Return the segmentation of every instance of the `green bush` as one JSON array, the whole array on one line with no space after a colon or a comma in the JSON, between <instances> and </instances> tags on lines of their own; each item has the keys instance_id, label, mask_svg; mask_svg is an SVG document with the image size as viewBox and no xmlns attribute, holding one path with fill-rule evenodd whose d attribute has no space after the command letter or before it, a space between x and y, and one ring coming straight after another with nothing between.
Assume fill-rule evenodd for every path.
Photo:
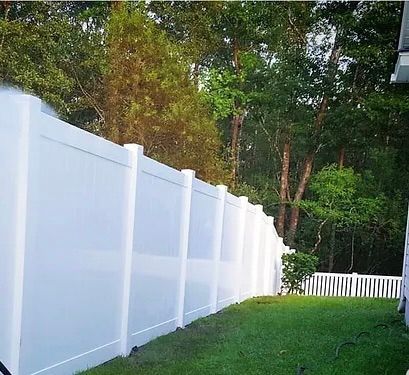
<instances>
[{"instance_id":1,"label":"green bush","mask_svg":"<svg viewBox=\"0 0 409 375\"><path fill-rule=\"evenodd\" d=\"M291 254L285 254L282 256L283 270L282 285L282 289L286 290L288 294L294 293L298 294L304 292L301 286L303 281L312 275L313 275L317 268L318 262L318 257L309 254L298 252Z\"/></svg>"}]
</instances>

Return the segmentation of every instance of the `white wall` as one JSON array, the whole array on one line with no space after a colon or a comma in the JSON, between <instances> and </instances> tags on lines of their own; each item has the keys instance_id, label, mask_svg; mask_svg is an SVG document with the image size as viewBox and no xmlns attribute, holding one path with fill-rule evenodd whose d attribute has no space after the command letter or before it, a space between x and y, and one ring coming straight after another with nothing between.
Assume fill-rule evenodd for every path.
<instances>
[{"instance_id":1,"label":"white wall","mask_svg":"<svg viewBox=\"0 0 409 375\"><path fill-rule=\"evenodd\" d=\"M0 98L0 195L0 253L2 264L0 275L0 360L16 375L53 374L67 375L108 360L120 354L127 355L133 346L139 346L158 336L182 327L198 317L209 315L232 303L257 295L273 294L278 291L281 268L280 257L285 248L274 228L273 219L262 213L262 207L250 204L246 197L237 197L227 192L224 186L214 187L194 177L194 171L178 171L144 156L141 146L131 145L122 147L74 127L41 112L41 101L30 96L2 94Z\"/></svg>"},{"instance_id":2,"label":"white wall","mask_svg":"<svg viewBox=\"0 0 409 375\"><path fill-rule=\"evenodd\" d=\"M404 308L405 312L405 320L407 325L409 325L409 207L408 210L407 222L405 239L404 248L404 254L402 274L402 283L400 297L400 305L398 309ZM404 310L399 310L402 311Z\"/></svg>"}]
</instances>

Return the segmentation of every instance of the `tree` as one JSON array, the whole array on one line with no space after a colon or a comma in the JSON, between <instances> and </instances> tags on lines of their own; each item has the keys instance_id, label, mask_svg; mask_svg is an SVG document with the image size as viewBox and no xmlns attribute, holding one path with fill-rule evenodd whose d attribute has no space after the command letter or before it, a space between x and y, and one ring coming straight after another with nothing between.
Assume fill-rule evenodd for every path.
<instances>
[{"instance_id":1,"label":"tree","mask_svg":"<svg viewBox=\"0 0 409 375\"><path fill-rule=\"evenodd\" d=\"M330 243L328 257L328 272L332 272L334 264L335 252L335 243L337 230L344 228L351 227L355 230L360 226L369 226L376 221L385 209L385 199L382 195L378 196L368 196L363 189L364 181L359 174L356 174L352 168L339 168L335 164L324 168L313 177L310 187L313 199L300 201L300 206L320 221L317 236L317 240L312 251L314 253L318 251L322 239L321 234L324 224L330 225ZM350 271L353 267L354 250L352 245ZM364 182L368 185L369 181Z\"/></svg>"},{"instance_id":2,"label":"tree","mask_svg":"<svg viewBox=\"0 0 409 375\"><path fill-rule=\"evenodd\" d=\"M97 121L101 121L103 116L100 108L98 95L101 91L101 80L104 58L103 30L108 8L107 3L45 2L2 2L0 9L0 84L17 88L40 97L55 109L59 116L68 121L85 128L89 127Z\"/></svg>"},{"instance_id":3,"label":"tree","mask_svg":"<svg viewBox=\"0 0 409 375\"><path fill-rule=\"evenodd\" d=\"M333 269L337 271L400 274L401 268L409 175L409 151L406 140L409 136L409 97L407 85L391 85L389 79L394 66L400 20L400 2L322 2L172 2L126 3L130 18L115 15L111 22L112 8L125 6L116 2L0 2L0 80L3 85L17 86L46 100L63 119L100 135L104 132L115 140L144 142L148 154L175 166L199 169L199 175L211 181L229 183L236 193L250 195L253 202L263 204L268 213L276 218L277 232L298 250L308 252L315 248L323 267L327 268L334 253ZM350 219L338 221L325 204L325 198L329 193L325 173L331 174L340 184L358 182L349 204L359 208L358 198L381 199L382 212L363 222ZM349 217L347 207L333 206L343 218ZM229 177L224 171L224 163L219 156L220 147L229 166ZM320 212L303 206L307 202L322 208ZM349 168L353 168L353 178L346 178ZM338 167L326 172L327 166L335 163ZM315 174L321 187L315 186ZM338 197L340 205L345 197ZM317 246L317 232L321 238Z\"/></svg>"},{"instance_id":4,"label":"tree","mask_svg":"<svg viewBox=\"0 0 409 375\"><path fill-rule=\"evenodd\" d=\"M144 146L146 154L178 168L190 168L196 170L199 177L212 181L222 181L225 177L223 164L219 156L220 146L219 135L213 119L206 107L200 94L189 78L189 63L178 47L171 42L164 32L159 30L140 7L135 7L131 4L118 6L112 14L108 27L108 71L105 77L106 100L104 109L105 117L104 134L111 140L120 144L127 143L138 143Z\"/></svg>"},{"instance_id":5,"label":"tree","mask_svg":"<svg viewBox=\"0 0 409 375\"><path fill-rule=\"evenodd\" d=\"M273 3L241 2L225 2L203 3L187 2L177 3L163 4L153 3L151 8L160 26L185 45L187 50L192 51L195 56L194 67L195 75L203 82L208 101L212 106L225 135L230 165L232 187L238 182L240 159L241 132L252 103L257 94L252 83L253 72L259 68L261 56L265 55L264 59L268 60L272 57L267 55L266 45L272 47L281 34L280 30L284 27L282 22L274 22L278 17L277 12L280 8ZM197 40L204 42L198 46Z\"/></svg>"}]
</instances>

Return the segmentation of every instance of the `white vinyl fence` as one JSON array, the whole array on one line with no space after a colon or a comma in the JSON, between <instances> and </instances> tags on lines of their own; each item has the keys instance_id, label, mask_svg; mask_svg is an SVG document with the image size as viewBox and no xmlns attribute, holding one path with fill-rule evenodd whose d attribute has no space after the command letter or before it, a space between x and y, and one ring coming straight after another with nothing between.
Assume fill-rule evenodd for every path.
<instances>
[{"instance_id":1,"label":"white vinyl fence","mask_svg":"<svg viewBox=\"0 0 409 375\"><path fill-rule=\"evenodd\" d=\"M266 216L261 206L250 204L246 197L237 197L229 193L224 186L212 186L196 178L193 170L178 171L144 156L142 147L135 145L120 146L81 130L42 112L40 100L30 96L2 93L0 97L0 324L0 359L14 375L70 375L76 371L99 364L119 355L127 355L133 346L140 346L154 338L249 297L277 293L280 287L282 253L289 250L277 235L272 217Z\"/></svg>"},{"instance_id":2,"label":"white vinyl fence","mask_svg":"<svg viewBox=\"0 0 409 375\"><path fill-rule=\"evenodd\" d=\"M304 295L323 296L336 296L359 297L369 297L390 298L399 299L401 288L402 277L394 276L364 275L354 273L350 274L330 273L326 273L316 272L313 276L303 282Z\"/></svg>"}]
</instances>

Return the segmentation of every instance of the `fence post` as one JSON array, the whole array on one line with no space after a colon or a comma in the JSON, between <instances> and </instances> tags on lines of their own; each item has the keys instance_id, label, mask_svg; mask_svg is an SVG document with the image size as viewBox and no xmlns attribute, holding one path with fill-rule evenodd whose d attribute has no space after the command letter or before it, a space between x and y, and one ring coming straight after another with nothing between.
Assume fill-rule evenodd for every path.
<instances>
[{"instance_id":1,"label":"fence post","mask_svg":"<svg viewBox=\"0 0 409 375\"><path fill-rule=\"evenodd\" d=\"M184 327L184 305L186 282L187 262L189 239L190 216L191 214L192 187L195 174L193 170L186 169L181 171L184 175L185 185L185 191L183 197L181 216L182 214L180 237L180 274L179 285L177 319L177 327Z\"/></svg>"},{"instance_id":2,"label":"fence post","mask_svg":"<svg viewBox=\"0 0 409 375\"><path fill-rule=\"evenodd\" d=\"M237 249L236 280L235 301L236 303L240 302L241 287L242 277L243 253L244 251L246 224L247 209L248 203L248 197L242 196L239 197L240 201L240 210L239 225L237 234L238 238Z\"/></svg>"},{"instance_id":3,"label":"fence post","mask_svg":"<svg viewBox=\"0 0 409 375\"><path fill-rule=\"evenodd\" d=\"M28 95L23 95L18 99L21 110L18 119L21 130L17 146L20 152L17 168L17 192L15 234L15 263L13 285L14 285L13 300L12 302L14 311L11 330L12 334L10 345L10 364L8 364L13 375L19 375L20 359L20 352L22 328L23 302L24 274L24 269L26 246L27 205L29 178L29 173L30 147L36 136L34 127L31 118L33 114L41 112L41 100Z\"/></svg>"},{"instance_id":4,"label":"fence post","mask_svg":"<svg viewBox=\"0 0 409 375\"><path fill-rule=\"evenodd\" d=\"M404 294L405 293L404 288L406 276L406 264L408 260L409 252L409 204L408 207L407 215L406 230L405 236L404 251L403 261L402 272L402 280L400 290L400 298L399 296L400 301L398 309L399 313L400 312L404 310L404 305L403 305L405 297Z\"/></svg>"},{"instance_id":5,"label":"fence post","mask_svg":"<svg viewBox=\"0 0 409 375\"><path fill-rule=\"evenodd\" d=\"M284 244L283 239L282 237L278 237L278 241L277 239L278 244L277 246L279 255L278 264L277 289L277 293L282 293L282 285L283 269L282 256L285 252L284 251Z\"/></svg>"},{"instance_id":6,"label":"fence post","mask_svg":"<svg viewBox=\"0 0 409 375\"><path fill-rule=\"evenodd\" d=\"M272 244L273 257L272 262L273 272L272 283L272 287L271 291L273 295L277 295L278 291L280 274L280 268L281 264L280 259L280 252L278 246L278 237L276 233L274 233L272 241L273 246Z\"/></svg>"},{"instance_id":7,"label":"fence post","mask_svg":"<svg viewBox=\"0 0 409 375\"><path fill-rule=\"evenodd\" d=\"M213 272L211 292L210 302L211 304L211 314L216 313L217 309L218 290L221 254L223 231L224 214L225 208L225 203L227 192L227 187L223 185L217 185L218 195L218 202L216 210L215 224L214 231L215 229L213 244Z\"/></svg>"},{"instance_id":8,"label":"fence post","mask_svg":"<svg viewBox=\"0 0 409 375\"><path fill-rule=\"evenodd\" d=\"M257 285L258 265L260 250L260 243L261 229L263 209L263 205L256 205L255 208L256 212L254 230L254 241L252 261L252 297L257 296Z\"/></svg>"},{"instance_id":9,"label":"fence post","mask_svg":"<svg viewBox=\"0 0 409 375\"><path fill-rule=\"evenodd\" d=\"M266 242L266 255L265 262L264 285L264 295L272 295L272 287L273 273L275 269L273 262L273 237L272 239L273 234L274 218L268 215L267 219Z\"/></svg>"},{"instance_id":10,"label":"fence post","mask_svg":"<svg viewBox=\"0 0 409 375\"><path fill-rule=\"evenodd\" d=\"M128 196L127 209L127 214L125 222L125 241L124 264L124 280L123 291L122 310L121 333L121 339L120 354L124 356L128 355L131 349L128 344L128 334L129 312L131 286L132 272L132 261L134 236L135 214L136 194L138 174L140 167L140 163L143 156L143 146L135 144L125 144L124 147L129 150L131 158L131 167L130 171L127 196Z\"/></svg>"},{"instance_id":11,"label":"fence post","mask_svg":"<svg viewBox=\"0 0 409 375\"><path fill-rule=\"evenodd\" d=\"M354 272L353 274L352 272L351 283L351 296L354 297L356 296L357 280L358 274Z\"/></svg>"}]
</instances>

